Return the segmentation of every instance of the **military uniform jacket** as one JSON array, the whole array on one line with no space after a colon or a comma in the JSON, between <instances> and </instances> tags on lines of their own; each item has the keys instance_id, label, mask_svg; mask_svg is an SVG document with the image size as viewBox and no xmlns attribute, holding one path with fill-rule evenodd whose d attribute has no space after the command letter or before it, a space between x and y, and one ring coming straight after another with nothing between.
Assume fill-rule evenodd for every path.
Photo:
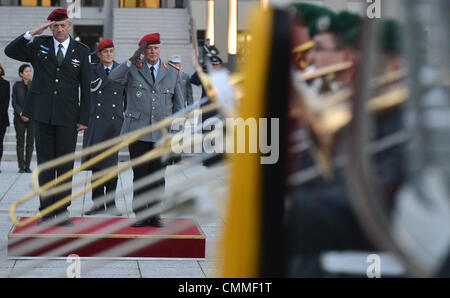
<instances>
[{"instance_id":1,"label":"military uniform jacket","mask_svg":"<svg viewBox=\"0 0 450 298\"><path fill-rule=\"evenodd\" d=\"M180 83L180 78L178 70L161 61L161 64L154 84L152 81L151 72L145 63L142 67L134 66L128 67L126 62L113 70L109 75L109 79L127 87L127 108L124 115L125 117L121 133L124 134L156 123L184 108L184 98ZM161 131L156 131L141 138L140 141L153 142L158 141L162 136Z\"/></svg>"},{"instance_id":2,"label":"military uniform jacket","mask_svg":"<svg viewBox=\"0 0 450 298\"><path fill-rule=\"evenodd\" d=\"M71 127L81 124L87 126L89 121L90 95L90 65L88 60L89 50L86 46L70 38L70 43L64 60L60 67L58 65L54 48L53 36L42 36L36 37L30 42L21 35L5 48L5 54L12 59L31 63L34 69L34 74L30 91L28 92L23 113L24 116L43 123L60 126Z\"/></svg>"},{"instance_id":3,"label":"military uniform jacket","mask_svg":"<svg viewBox=\"0 0 450 298\"><path fill-rule=\"evenodd\" d=\"M122 127L125 98L125 88L109 79L105 72L103 64L99 63L91 66L91 105L88 129L84 131L83 142L83 148L89 147L102 142L119 136ZM109 157L94 165L92 168L101 170L118 164L118 153ZM83 157L83 162L87 161L99 153L94 154ZM112 70L120 65L114 61Z\"/></svg>"},{"instance_id":4,"label":"military uniform jacket","mask_svg":"<svg viewBox=\"0 0 450 298\"><path fill-rule=\"evenodd\" d=\"M182 88L185 99L185 102L186 106L189 106L193 104L193 93L192 86L190 81L190 77L187 73L180 71L181 86Z\"/></svg>"}]
</instances>

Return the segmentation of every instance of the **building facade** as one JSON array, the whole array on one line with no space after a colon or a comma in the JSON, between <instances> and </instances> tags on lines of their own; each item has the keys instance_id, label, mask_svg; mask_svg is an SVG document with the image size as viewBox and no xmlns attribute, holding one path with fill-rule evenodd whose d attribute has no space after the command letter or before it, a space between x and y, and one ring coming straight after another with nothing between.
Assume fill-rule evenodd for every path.
<instances>
[{"instance_id":1,"label":"building facade","mask_svg":"<svg viewBox=\"0 0 450 298\"><path fill-rule=\"evenodd\" d=\"M158 9L186 9L191 4L191 12L197 32L198 41L201 46L209 34L214 36L214 45L220 50L220 56L224 62L228 63L229 17L229 0L114 0L108 1L99 0L0 0L0 17L5 20L0 21L0 46L12 37L10 32L15 32L17 27L24 26L19 31L29 30L41 24L49 11L50 6L71 8L74 13L72 35L79 38L93 50L100 37L125 39L114 31L122 30L119 25L127 21L117 19L124 16L133 19L133 9L147 9L151 11ZM253 8L257 7L262 5L263 0L237 0L237 53L238 57L244 53L251 38L247 33L249 16ZM300 2L311 3L328 7L335 11L348 10L359 13L364 13L369 0L312 0L306 1L270 0L271 3L287 4L293 2ZM156 31L159 27L150 22L139 26L143 33ZM391 12L391 14L396 15L393 3L399 0L394 0L388 2L383 2L383 11ZM30 14L26 21L16 22L7 20L13 16L26 14ZM178 15L172 17L168 15L166 26L170 26L172 22ZM169 30L168 36L173 36L170 42L175 43L176 34L172 34ZM0 63L8 63L5 59L0 52ZM118 12L131 9L128 14ZM118 56L122 58L127 56L123 54ZM173 31L180 30L174 27ZM33 9L31 14L29 9Z\"/></svg>"}]
</instances>

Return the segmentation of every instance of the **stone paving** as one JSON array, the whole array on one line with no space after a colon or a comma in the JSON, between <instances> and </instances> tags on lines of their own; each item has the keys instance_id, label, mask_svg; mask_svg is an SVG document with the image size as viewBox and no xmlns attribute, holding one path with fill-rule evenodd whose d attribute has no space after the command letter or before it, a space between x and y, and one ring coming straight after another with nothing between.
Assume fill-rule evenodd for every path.
<instances>
[{"instance_id":1,"label":"stone paving","mask_svg":"<svg viewBox=\"0 0 450 298\"><path fill-rule=\"evenodd\" d=\"M81 260L81 278L186 278L219 277L220 259L218 250L224 225L224 214L216 210L224 210L223 205L225 196L210 190L206 184L195 190L204 196L210 195L214 197L211 201L218 208L208 209L208 217L199 217L195 214L183 214L183 217L190 217L196 219L206 236L206 257L202 259L150 259L98 260L86 258ZM17 162L2 162L0 178L0 278L13 277L34 277L38 278L55 277L66 277L66 271L70 263L64 258L50 260L22 259L7 259L7 234L13 226L8 215L8 211L12 203L31 192L31 174L18 174ZM125 191L132 186L132 170L127 170L119 175L119 180L116 195L116 203L119 209L126 214L131 210L132 193ZM198 174L213 170L200 165L182 171L176 166L168 166L166 172L166 192L177 181L191 181ZM89 192L82 197L75 199L69 208L72 217L81 216L92 207L91 193ZM38 210L39 202L37 197L17 208L17 216L30 216ZM214 172L216 181L220 184L225 185L225 177ZM82 172L75 176L75 179L91 174L90 172ZM218 168L219 172L225 173L225 166ZM37 163L33 162L31 168L35 168Z\"/></svg>"}]
</instances>

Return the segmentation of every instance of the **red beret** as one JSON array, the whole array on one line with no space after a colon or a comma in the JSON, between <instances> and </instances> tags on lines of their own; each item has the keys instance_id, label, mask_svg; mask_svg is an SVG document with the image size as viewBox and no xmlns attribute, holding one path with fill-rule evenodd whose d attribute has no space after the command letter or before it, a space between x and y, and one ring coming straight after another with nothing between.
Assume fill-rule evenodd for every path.
<instances>
[{"instance_id":1,"label":"red beret","mask_svg":"<svg viewBox=\"0 0 450 298\"><path fill-rule=\"evenodd\" d=\"M105 49L105 48L109 48L114 47L114 45L113 41L108 39L109 40L104 40L100 42L97 46L98 51L101 51Z\"/></svg>"},{"instance_id":2,"label":"red beret","mask_svg":"<svg viewBox=\"0 0 450 298\"><path fill-rule=\"evenodd\" d=\"M60 8L52 11L48 17L48 20L51 21L62 21L68 19L68 13L66 9Z\"/></svg>"},{"instance_id":3,"label":"red beret","mask_svg":"<svg viewBox=\"0 0 450 298\"><path fill-rule=\"evenodd\" d=\"M150 33L152 34L145 35L141 40L139 43L139 47L140 46L145 42L147 42L148 46L150 44L160 44L160 34L158 33Z\"/></svg>"}]
</instances>

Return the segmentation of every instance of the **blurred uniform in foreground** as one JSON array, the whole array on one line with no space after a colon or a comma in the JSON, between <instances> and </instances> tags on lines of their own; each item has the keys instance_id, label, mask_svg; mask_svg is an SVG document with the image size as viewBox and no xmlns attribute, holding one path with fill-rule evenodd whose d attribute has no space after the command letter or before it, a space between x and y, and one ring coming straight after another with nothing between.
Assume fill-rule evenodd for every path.
<instances>
[{"instance_id":1,"label":"blurred uniform in foreground","mask_svg":"<svg viewBox=\"0 0 450 298\"><path fill-rule=\"evenodd\" d=\"M344 168L333 168L332 177L326 178L319 176L299 185L292 193L291 207L288 211L288 232L292 240L289 244L291 259L291 268L290 275L298 277L326 277L341 276L337 273L327 272L322 266L321 261L327 252L341 251L373 251L377 249L372 243L357 218L349 197ZM342 12L338 15L326 13L325 19L320 17L316 21L321 30L314 35L315 47L307 54L313 64L319 67L323 67L346 61L358 63L359 51L356 45L356 38L360 31L360 22L358 16L346 12ZM381 177L382 185L392 193L396 191L402 180L401 165L401 148L397 147L376 155L377 177ZM386 113L377 118L376 139L381 138L401 128L398 113ZM327 89L332 92L352 85L353 75L351 70L338 73L330 83ZM336 135L332 158L345 153L347 144L342 134ZM315 162L309 153L302 153L301 166L303 170L314 166ZM386 69L391 68L391 60L397 63L399 59L392 59L386 62ZM391 52L386 45L384 51L397 55L397 51ZM385 39L389 37L385 34Z\"/></svg>"}]
</instances>

